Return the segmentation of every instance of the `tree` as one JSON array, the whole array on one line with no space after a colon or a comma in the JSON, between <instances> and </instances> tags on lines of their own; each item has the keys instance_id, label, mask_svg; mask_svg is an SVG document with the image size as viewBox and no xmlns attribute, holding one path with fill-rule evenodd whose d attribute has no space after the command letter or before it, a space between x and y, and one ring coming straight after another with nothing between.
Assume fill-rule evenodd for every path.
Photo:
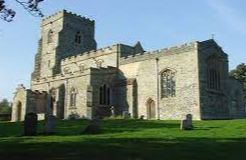
<instances>
[{"instance_id":1,"label":"tree","mask_svg":"<svg viewBox=\"0 0 246 160\"><path fill-rule=\"evenodd\" d=\"M246 99L246 64L242 63L243 64L239 64L236 68L237 69L235 69L230 72L230 76L231 76L238 80L242 82L244 86L244 95Z\"/></svg>"},{"instance_id":2,"label":"tree","mask_svg":"<svg viewBox=\"0 0 246 160\"><path fill-rule=\"evenodd\" d=\"M28 11L31 15L39 17L43 17L43 14L39 8L39 6L38 8L40 2L45 1L43 0L29 0L23 1L15 0L15 2L19 3L24 9ZM17 13L13 10L9 8L8 9L6 5L5 4L5 0L0 0L0 18L4 20L4 21L11 22L15 16L16 14Z\"/></svg>"},{"instance_id":3,"label":"tree","mask_svg":"<svg viewBox=\"0 0 246 160\"><path fill-rule=\"evenodd\" d=\"M10 102L6 99L2 99L4 100L0 101L0 114L10 114L11 112L11 107Z\"/></svg>"}]
</instances>

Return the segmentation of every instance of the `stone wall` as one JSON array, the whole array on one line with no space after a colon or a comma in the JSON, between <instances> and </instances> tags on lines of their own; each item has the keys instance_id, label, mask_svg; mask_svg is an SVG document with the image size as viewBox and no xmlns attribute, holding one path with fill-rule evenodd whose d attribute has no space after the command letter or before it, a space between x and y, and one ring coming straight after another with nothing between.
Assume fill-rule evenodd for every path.
<instances>
[{"instance_id":1,"label":"stone wall","mask_svg":"<svg viewBox=\"0 0 246 160\"><path fill-rule=\"evenodd\" d=\"M61 69L62 73L53 76L49 76L42 78L32 80L31 90L48 91L55 90L56 94L54 101L54 109L53 114L57 115L59 111L64 110L64 118L68 118L72 114L77 114L81 117L90 118L92 115L92 109L87 107L88 103L87 99L88 91L88 86L90 89L91 83L91 68L102 68L99 70L104 70L105 67L117 66L117 44L111 47L107 47L93 51L83 53L76 56L72 56L68 58L63 59L61 62ZM70 105L70 97L69 95L72 88L75 88L78 94L77 93L76 105L78 106L72 107ZM65 93L64 93L63 97L58 95L59 89L63 84ZM103 79L99 77L94 79ZM92 102L96 103L96 100Z\"/></svg>"},{"instance_id":2,"label":"stone wall","mask_svg":"<svg viewBox=\"0 0 246 160\"><path fill-rule=\"evenodd\" d=\"M185 44L180 46L169 48L152 52L139 54L126 57L121 59L120 64L120 69L126 78L135 78L137 83L137 97L138 113L139 118L142 114L146 119L147 115L147 108L146 104L149 99L153 99L155 101L156 111L156 118L165 119L181 119L185 115L190 113L194 115L194 119L200 119L199 100L198 66L197 48L196 44L198 43L194 42L189 44ZM160 81L160 74L166 69L170 69L176 72L176 97L170 98L161 98ZM159 80L159 95L157 89L157 76ZM158 65L158 72L157 69L157 63L156 58L159 58ZM158 103L157 94L159 97L159 109L158 107ZM127 99L129 99L132 95L128 95Z\"/></svg>"},{"instance_id":3,"label":"stone wall","mask_svg":"<svg viewBox=\"0 0 246 160\"><path fill-rule=\"evenodd\" d=\"M27 89L22 85L19 85L19 86L16 91L13 101L12 116L11 121L23 121L26 113L36 113L38 114L38 118L39 120L43 120L47 111L47 92L31 91L33 90Z\"/></svg>"},{"instance_id":4,"label":"stone wall","mask_svg":"<svg viewBox=\"0 0 246 160\"><path fill-rule=\"evenodd\" d=\"M118 69L114 67L109 67L107 68L91 68L91 74L90 85L93 89L92 96L92 103L91 108L92 112L92 116L97 117L111 116L110 115L110 107L113 106L118 107L115 103L119 97L116 96L114 88L114 84L117 80L118 76L117 75L118 73ZM105 84L106 90L109 90L109 96L107 93L103 95L106 96L109 98L109 103L101 104L100 101L100 87L103 87Z\"/></svg>"},{"instance_id":5,"label":"stone wall","mask_svg":"<svg viewBox=\"0 0 246 160\"><path fill-rule=\"evenodd\" d=\"M54 109L53 114L57 116L59 114L63 114L58 112L60 112L60 110L64 112L62 117L67 118L72 114L77 114L81 116L81 117L85 117L87 112L86 110L87 104L86 100L87 90L87 86L89 85L90 77L89 75L90 73L89 69L83 72L85 73L77 73L71 74L64 76L59 76L51 78L47 78L46 80L41 80L38 82L33 82L32 85L32 90L37 90L51 92L49 91L54 91L55 95L53 99L53 105ZM76 106L71 106L70 99L70 93L73 88L76 90L77 94L76 102ZM65 88L61 90L62 86L63 87Z\"/></svg>"},{"instance_id":6,"label":"stone wall","mask_svg":"<svg viewBox=\"0 0 246 160\"><path fill-rule=\"evenodd\" d=\"M43 20L41 26L41 38L42 40L40 46L41 44L42 50L41 48L40 67L40 77L45 77L52 76L53 74L53 69L57 67L58 63L57 58L58 51L57 53L57 48L60 44L59 43L59 35L63 28L63 24L64 20L63 21L64 13L65 12L60 12L54 15L49 18ZM49 43L49 35L50 31L52 33L50 36L52 40L51 39Z\"/></svg>"},{"instance_id":7,"label":"stone wall","mask_svg":"<svg viewBox=\"0 0 246 160\"><path fill-rule=\"evenodd\" d=\"M228 86L231 84L227 82L229 77L228 74L228 59L227 54L225 54L221 48L212 40L207 40L209 41L200 42L199 45L199 69L200 89L201 109L201 113L202 119L226 119L230 118L229 109L229 93ZM207 70L209 66L208 61L209 58L216 59L218 59L218 62L222 64L218 67L215 69L219 69L220 75L220 86L221 86L219 90L216 90L208 88L208 72Z\"/></svg>"},{"instance_id":8,"label":"stone wall","mask_svg":"<svg viewBox=\"0 0 246 160\"><path fill-rule=\"evenodd\" d=\"M89 68L107 67L109 66L116 67L117 65L117 45L112 45L114 46L102 48L97 50L91 50L93 51L83 53L78 55L63 59L61 62L61 66L62 74L66 74L66 72L70 73L79 72L83 72L83 70L85 70Z\"/></svg>"},{"instance_id":9,"label":"stone wall","mask_svg":"<svg viewBox=\"0 0 246 160\"><path fill-rule=\"evenodd\" d=\"M43 20L41 26L41 40L39 46L38 52L35 58L35 69L32 78L38 79L39 78L52 76L60 73L60 66L61 60L67 57L79 54L88 51L96 49L96 42L94 38L94 34L95 25L94 21L63 10L63 11L57 13L44 19ZM78 44L75 40L76 34L78 34L80 38L80 42Z\"/></svg>"},{"instance_id":10,"label":"stone wall","mask_svg":"<svg viewBox=\"0 0 246 160\"><path fill-rule=\"evenodd\" d=\"M243 83L233 78L231 78L229 79L230 89L229 87L230 95L230 114L231 118L244 118L245 116L245 108L246 110L243 88Z\"/></svg>"},{"instance_id":11,"label":"stone wall","mask_svg":"<svg viewBox=\"0 0 246 160\"><path fill-rule=\"evenodd\" d=\"M11 117L11 121L15 122L16 121L23 121L26 113L27 94L26 89L23 85L19 85L16 90L15 95L13 99L12 112Z\"/></svg>"}]
</instances>

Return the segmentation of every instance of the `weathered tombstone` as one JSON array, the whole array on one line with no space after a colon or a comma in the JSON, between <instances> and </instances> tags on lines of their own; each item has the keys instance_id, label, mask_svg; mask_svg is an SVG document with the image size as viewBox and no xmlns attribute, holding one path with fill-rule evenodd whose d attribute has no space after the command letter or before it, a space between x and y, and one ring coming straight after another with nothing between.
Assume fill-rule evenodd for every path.
<instances>
[{"instance_id":1,"label":"weathered tombstone","mask_svg":"<svg viewBox=\"0 0 246 160\"><path fill-rule=\"evenodd\" d=\"M183 120L181 120L181 122L180 129L183 130L192 130L193 129L192 120L192 115L191 114L187 114L185 119Z\"/></svg>"},{"instance_id":2,"label":"weathered tombstone","mask_svg":"<svg viewBox=\"0 0 246 160\"><path fill-rule=\"evenodd\" d=\"M110 108L112 118L113 117L115 117L115 111L114 106L111 106Z\"/></svg>"},{"instance_id":3,"label":"weathered tombstone","mask_svg":"<svg viewBox=\"0 0 246 160\"><path fill-rule=\"evenodd\" d=\"M37 118L37 114L33 113L28 113L27 115L26 113L24 124L24 136L33 136L37 134L37 124L38 120Z\"/></svg>"},{"instance_id":4,"label":"weathered tombstone","mask_svg":"<svg viewBox=\"0 0 246 160\"><path fill-rule=\"evenodd\" d=\"M192 121L192 115L191 114L187 114L186 117L187 122L188 124L187 125L192 129L193 128Z\"/></svg>"},{"instance_id":5,"label":"weathered tombstone","mask_svg":"<svg viewBox=\"0 0 246 160\"><path fill-rule=\"evenodd\" d=\"M144 120L144 115L141 115L140 118L140 120Z\"/></svg>"},{"instance_id":6,"label":"weathered tombstone","mask_svg":"<svg viewBox=\"0 0 246 160\"><path fill-rule=\"evenodd\" d=\"M45 120L44 133L49 135L50 134L54 134L55 132L56 118L56 117L52 115L48 115L50 116L47 116L46 120Z\"/></svg>"},{"instance_id":7,"label":"weathered tombstone","mask_svg":"<svg viewBox=\"0 0 246 160\"><path fill-rule=\"evenodd\" d=\"M100 128L100 121L98 119L95 119L91 120L82 133L83 134L96 134L100 133L101 129Z\"/></svg>"}]
</instances>

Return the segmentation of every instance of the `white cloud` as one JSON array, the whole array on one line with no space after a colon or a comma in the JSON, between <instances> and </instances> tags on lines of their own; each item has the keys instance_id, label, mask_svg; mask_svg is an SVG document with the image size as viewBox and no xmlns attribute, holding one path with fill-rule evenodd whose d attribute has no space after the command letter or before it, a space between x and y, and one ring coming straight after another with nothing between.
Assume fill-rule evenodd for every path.
<instances>
[{"instance_id":1,"label":"white cloud","mask_svg":"<svg viewBox=\"0 0 246 160\"><path fill-rule=\"evenodd\" d=\"M227 25L231 26L233 30L234 30L240 33L241 34L245 34L246 36L246 19L240 15L236 9L231 7L227 5L223 2L220 0L206 0L207 3L209 7L213 9L216 13L219 19L224 21L226 24Z\"/></svg>"}]
</instances>

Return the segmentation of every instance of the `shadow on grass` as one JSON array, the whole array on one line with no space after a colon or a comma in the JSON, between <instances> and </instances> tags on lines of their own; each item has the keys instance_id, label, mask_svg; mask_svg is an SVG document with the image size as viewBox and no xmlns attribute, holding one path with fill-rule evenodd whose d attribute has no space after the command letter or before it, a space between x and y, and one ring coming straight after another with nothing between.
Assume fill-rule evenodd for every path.
<instances>
[{"instance_id":1,"label":"shadow on grass","mask_svg":"<svg viewBox=\"0 0 246 160\"><path fill-rule=\"evenodd\" d=\"M179 123L173 122L157 121L135 120L129 120L116 119L112 120L104 120L100 122L101 124L102 134L106 134L110 133L110 134L126 132L134 132L148 129L163 128L179 128ZM63 136L76 135L80 135L81 133L89 122L88 120L79 120L67 121L63 120L65 121L57 121L56 129L56 133L55 135ZM23 135L23 123L17 122L19 123L12 123L8 122L10 123L1 123L0 126L0 137L18 137L22 135ZM38 135L42 135L42 133L44 129L44 121L40 121L38 125Z\"/></svg>"},{"instance_id":2,"label":"shadow on grass","mask_svg":"<svg viewBox=\"0 0 246 160\"><path fill-rule=\"evenodd\" d=\"M82 139L81 141L71 142L28 143L24 143L21 141L6 142L8 141L0 141L0 154L2 159L33 159L69 159L102 160L106 159L129 160L146 160L150 159L165 160L170 159L174 160L178 159L183 160L215 160L219 159L228 160L244 160L246 157L246 138L224 139L194 138L183 137L183 138L170 139L166 138L136 138L138 139L130 138L94 138Z\"/></svg>"},{"instance_id":3,"label":"shadow on grass","mask_svg":"<svg viewBox=\"0 0 246 160\"><path fill-rule=\"evenodd\" d=\"M195 125L194 130L205 130L218 129L220 127L196 127Z\"/></svg>"},{"instance_id":4,"label":"shadow on grass","mask_svg":"<svg viewBox=\"0 0 246 160\"><path fill-rule=\"evenodd\" d=\"M219 159L228 160L242 160L246 159L246 138L237 138L238 134L244 134L244 128L240 129L246 123L243 121L232 121L232 125L233 133L225 135L226 138L213 138L215 133L221 135L216 137L223 137L224 132L223 127L227 128L229 123L220 121L211 123L205 122L196 122L195 131L179 132L179 121L155 121L133 120L102 120L102 133L98 135L80 135L80 133L89 122L85 120L77 120L75 121L57 121L57 132L54 136L18 137L22 133L21 123L0 123L0 159L45 159L60 160L64 159L107 160L115 159L120 160L146 160L150 159L165 160L170 159L174 160L178 159L183 160L215 160ZM43 130L44 121L39 122L39 132ZM235 138L227 138L235 135ZM203 136L210 136L210 138L206 138ZM125 131L129 133L124 134ZM206 130L212 130L211 132Z\"/></svg>"},{"instance_id":5,"label":"shadow on grass","mask_svg":"<svg viewBox=\"0 0 246 160\"><path fill-rule=\"evenodd\" d=\"M154 121L134 120L127 120L117 119L111 120L104 120L100 122L101 130L101 134L113 134L127 132L135 132L148 129L152 129L159 128L157 129L166 128L178 128L180 124L172 122L174 123L172 123L161 121ZM76 121L65 121L64 123L60 122L60 123L56 129L56 135L62 136L79 135L80 135L85 128L89 121L85 120L78 120Z\"/></svg>"}]
</instances>

